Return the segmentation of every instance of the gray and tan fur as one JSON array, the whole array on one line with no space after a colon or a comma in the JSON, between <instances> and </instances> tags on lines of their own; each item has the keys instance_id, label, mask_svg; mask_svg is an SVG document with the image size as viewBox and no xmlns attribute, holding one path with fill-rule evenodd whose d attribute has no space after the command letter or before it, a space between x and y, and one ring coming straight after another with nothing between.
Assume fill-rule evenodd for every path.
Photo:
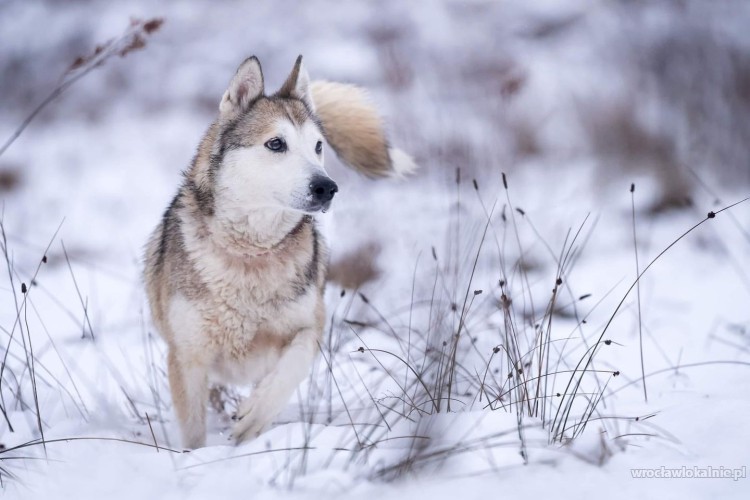
<instances>
[{"instance_id":1,"label":"gray and tan fur","mask_svg":"<svg viewBox=\"0 0 750 500\"><path fill-rule=\"evenodd\" d=\"M300 57L280 91L266 96L260 62L252 56L239 67L220 103L219 115L206 133L178 191L148 243L145 260L145 279L153 322L168 346L168 370L170 387L184 445L189 448L203 447L206 437L206 404L209 398L209 382L255 385L250 397L241 403L233 435L239 441L254 438L267 428L308 373L317 352L325 321L323 294L327 263L327 248L316 228L314 214L329 207L337 187L323 169L322 143L325 139L346 164L372 177L399 176L414 168L406 154L388 147L379 115L367 101L362 90L350 85L327 82L311 84Z\"/></svg>"}]
</instances>

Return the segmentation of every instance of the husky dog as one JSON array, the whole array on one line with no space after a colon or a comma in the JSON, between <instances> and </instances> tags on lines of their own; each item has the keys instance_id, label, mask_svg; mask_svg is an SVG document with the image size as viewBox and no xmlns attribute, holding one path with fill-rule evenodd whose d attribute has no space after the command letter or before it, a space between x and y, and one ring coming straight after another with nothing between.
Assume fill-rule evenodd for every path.
<instances>
[{"instance_id":1,"label":"husky dog","mask_svg":"<svg viewBox=\"0 0 750 500\"><path fill-rule=\"evenodd\" d=\"M251 396L241 403L232 436L239 442L258 436L268 427L309 371L321 341L325 320L323 293L326 279L327 249L315 225L314 214L328 209L338 188L323 168L323 144L327 141L344 163L370 177L402 176L415 166L405 153L388 147L381 120L359 87L331 82L310 82L300 56L282 87L273 95L264 94L264 79L259 61L254 55L241 64L220 102L218 117L207 131L177 193L146 246L145 279L154 324L168 345L168 371L170 388L185 448L204 447L206 436L206 404L209 398L209 382L255 385Z\"/></svg>"}]
</instances>

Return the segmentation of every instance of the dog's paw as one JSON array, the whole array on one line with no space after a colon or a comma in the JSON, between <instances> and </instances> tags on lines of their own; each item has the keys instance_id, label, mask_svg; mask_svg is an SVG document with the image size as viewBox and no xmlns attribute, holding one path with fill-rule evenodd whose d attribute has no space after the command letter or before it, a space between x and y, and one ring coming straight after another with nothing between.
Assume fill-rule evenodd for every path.
<instances>
[{"instance_id":1,"label":"dog's paw","mask_svg":"<svg viewBox=\"0 0 750 500\"><path fill-rule=\"evenodd\" d=\"M237 445L252 440L256 438L265 430L266 424L256 419L246 416L238 421L233 427L232 438Z\"/></svg>"},{"instance_id":2,"label":"dog's paw","mask_svg":"<svg viewBox=\"0 0 750 500\"><path fill-rule=\"evenodd\" d=\"M268 426L271 420L250 401L247 401L242 404L232 431L232 439L238 444L257 438Z\"/></svg>"}]
</instances>

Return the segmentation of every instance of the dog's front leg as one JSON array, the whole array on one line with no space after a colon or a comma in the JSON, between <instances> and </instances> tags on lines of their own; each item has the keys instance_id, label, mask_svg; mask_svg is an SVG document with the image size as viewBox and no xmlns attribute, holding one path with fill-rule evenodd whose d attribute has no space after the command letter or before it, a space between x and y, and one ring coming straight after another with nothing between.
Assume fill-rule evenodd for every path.
<instances>
[{"instance_id":1,"label":"dog's front leg","mask_svg":"<svg viewBox=\"0 0 750 500\"><path fill-rule=\"evenodd\" d=\"M306 328L299 331L282 353L275 368L260 381L248 399L244 400L240 406L238 413L239 420L234 428L233 435L238 443L254 438L263 432L288 402L294 391L308 374L318 348L317 343L319 334L316 330Z\"/></svg>"},{"instance_id":2,"label":"dog's front leg","mask_svg":"<svg viewBox=\"0 0 750 500\"><path fill-rule=\"evenodd\" d=\"M183 446L190 449L200 448L205 445L206 437L206 404L208 397L208 375L207 365L195 359L183 355L174 348L170 348L168 356L168 373L171 393L181 432Z\"/></svg>"}]
</instances>

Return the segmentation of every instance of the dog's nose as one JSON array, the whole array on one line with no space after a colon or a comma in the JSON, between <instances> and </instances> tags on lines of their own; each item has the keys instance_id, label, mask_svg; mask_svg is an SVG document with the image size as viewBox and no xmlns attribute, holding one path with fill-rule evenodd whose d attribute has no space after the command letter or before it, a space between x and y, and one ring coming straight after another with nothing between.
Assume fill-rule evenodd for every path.
<instances>
[{"instance_id":1,"label":"dog's nose","mask_svg":"<svg viewBox=\"0 0 750 500\"><path fill-rule=\"evenodd\" d=\"M313 179L310 185L310 191L314 200L322 204L326 203L331 201L338 190L336 183L329 178L321 176Z\"/></svg>"}]
</instances>

